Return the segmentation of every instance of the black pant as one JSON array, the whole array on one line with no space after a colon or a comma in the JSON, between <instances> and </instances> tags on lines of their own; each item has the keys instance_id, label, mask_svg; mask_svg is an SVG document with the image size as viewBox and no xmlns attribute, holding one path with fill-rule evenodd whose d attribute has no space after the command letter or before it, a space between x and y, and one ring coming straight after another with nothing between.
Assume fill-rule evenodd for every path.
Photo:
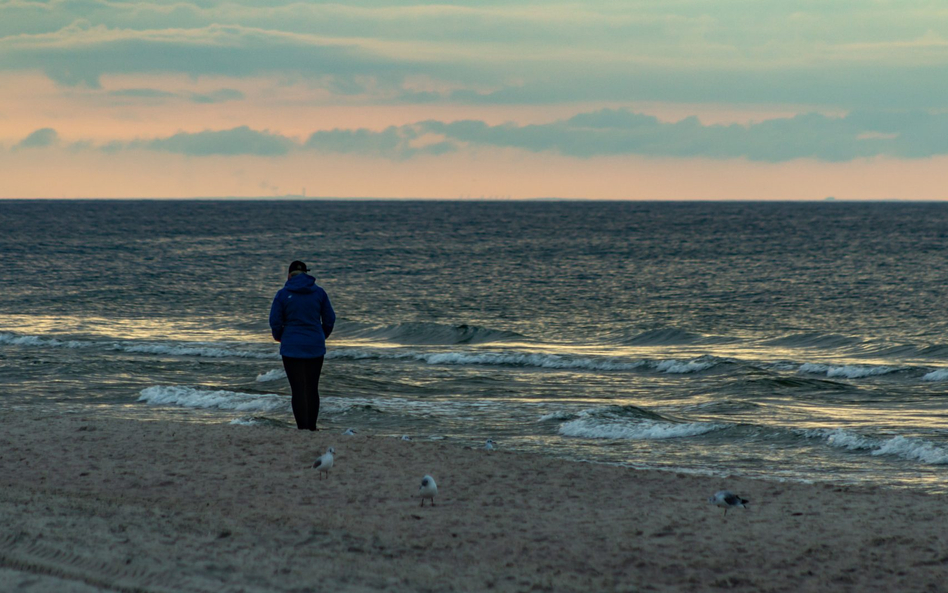
<instances>
[{"instance_id":1,"label":"black pant","mask_svg":"<svg viewBox=\"0 0 948 593\"><path fill-rule=\"evenodd\" d=\"M299 429L317 430L316 425L319 411L320 401L318 387L324 357L312 358L295 358L283 356L284 367L292 390L292 409Z\"/></svg>"}]
</instances>

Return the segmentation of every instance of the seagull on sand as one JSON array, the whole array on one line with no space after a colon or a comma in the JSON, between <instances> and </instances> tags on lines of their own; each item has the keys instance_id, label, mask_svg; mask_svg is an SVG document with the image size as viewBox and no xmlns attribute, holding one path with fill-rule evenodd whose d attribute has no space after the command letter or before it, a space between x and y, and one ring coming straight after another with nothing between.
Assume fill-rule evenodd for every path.
<instances>
[{"instance_id":1,"label":"seagull on sand","mask_svg":"<svg viewBox=\"0 0 948 593\"><path fill-rule=\"evenodd\" d=\"M495 445L493 440L489 438L486 441L485 446L484 448L489 452L495 450Z\"/></svg>"},{"instance_id":2,"label":"seagull on sand","mask_svg":"<svg viewBox=\"0 0 948 593\"><path fill-rule=\"evenodd\" d=\"M437 493L437 486L434 479L429 475L425 475L422 480L419 490L419 495L421 498L421 505L423 508L425 499L431 499L431 506L434 506L434 498Z\"/></svg>"},{"instance_id":3,"label":"seagull on sand","mask_svg":"<svg viewBox=\"0 0 948 593\"><path fill-rule=\"evenodd\" d=\"M318 470L320 478L320 480L325 472L327 479L329 470L333 467L334 461L334 455L335 451L333 447L329 447L326 453L317 459L314 463L312 467Z\"/></svg>"},{"instance_id":4,"label":"seagull on sand","mask_svg":"<svg viewBox=\"0 0 948 593\"><path fill-rule=\"evenodd\" d=\"M402 441L411 441L412 439L407 435L402 435L401 438Z\"/></svg>"},{"instance_id":5,"label":"seagull on sand","mask_svg":"<svg viewBox=\"0 0 948 593\"><path fill-rule=\"evenodd\" d=\"M342 434L342 435L347 436L352 436L356 435L357 431L356 431L352 428L347 428Z\"/></svg>"},{"instance_id":6,"label":"seagull on sand","mask_svg":"<svg viewBox=\"0 0 948 593\"><path fill-rule=\"evenodd\" d=\"M708 502L716 506L723 507L724 509L724 515L726 516L728 509L733 507L748 508L744 505L748 505L750 501L739 496L729 491L722 490L708 498Z\"/></svg>"}]
</instances>

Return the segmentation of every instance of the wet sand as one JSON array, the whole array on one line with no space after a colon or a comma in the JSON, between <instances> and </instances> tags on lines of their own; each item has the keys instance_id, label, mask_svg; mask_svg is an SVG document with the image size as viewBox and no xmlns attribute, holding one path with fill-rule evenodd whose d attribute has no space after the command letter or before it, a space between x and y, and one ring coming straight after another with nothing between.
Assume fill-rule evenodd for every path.
<instances>
[{"instance_id":1,"label":"wet sand","mask_svg":"<svg viewBox=\"0 0 948 593\"><path fill-rule=\"evenodd\" d=\"M295 431L275 428L105 419L79 413L45 418L34 411L0 412L0 591L288 591L943 591L948 589L948 532L942 497L897 490L712 478L565 461L536 455L464 449L451 443ZM706 503L707 496L725 487L753 501L750 510L723 511ZM436 506L420 508L415 494L423 474L435 476L439 489ZM330 444L336 448L336 465L324 481L309 466Z\"/></svg>"}]
</instances>

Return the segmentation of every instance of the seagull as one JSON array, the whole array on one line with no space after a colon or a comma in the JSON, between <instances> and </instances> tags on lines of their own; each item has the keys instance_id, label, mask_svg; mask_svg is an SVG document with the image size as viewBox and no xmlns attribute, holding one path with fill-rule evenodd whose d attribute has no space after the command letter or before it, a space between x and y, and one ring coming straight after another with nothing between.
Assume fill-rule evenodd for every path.
<instances>
[{"instance_id":1,"label":"seagull","mask_svg":"<svg viewBox=\"0 0 948 593\"><path fill-rule=\"evenodd\" d=\"M411 441L412 439L407 435L402 435L401 438L402 441Z\"/></svg>"},{"instance_id":2,"label":"seagull","mask_svg":"<svg viewBox=\"0 0 948 593\"><path fill-rule=\"evenodd\" d=\"M484 448L489 452L495 450L495 445L493 440L489 438L486 441L485 446Z\"/></svg>"},{"instance_id":3,"label":"seagull","mask_svg":"<svg viewBox=\"0 0 948 593\"><path fill-rule=\"evenodd\" d=\"M749 504L749 500L744 499L737 495L729 491L724 490L716 493L712 496L708 498L708 502L714 505L724 508L724 515L726 516L728 509L734 507L747 508L745 505Z\"/></svg>"},{"instance_id":4,"label":"seagull","mask_svg":"<svg viewBox=\"0 0 948 593\"><path fill-rule=\"evenodd\" d=\"M325 473L327 478L329 470L333 467L334 461L334 455L335 451L333 447L329 447L326 453L317 459L314 463L312 467L320 472L320 479L322 478L322 474Z\"/></svg>"},{"instance_id":5,"label":"seagull","mask_svg":"<svg viewBox=\"0 0 948 593\"><path fill-rule=\"evenodd\" d=\"M353 436L358 432L351 428L347 428L342 434L342 435L347 436Z\"/></svg>"},{"instance_id":6,"label":"seagull","mask_svg":"<svg viewBox=\"0 0 948 593\"><path fill-rule=\"evenodd\" d=\"M421 498L421 505L423 508L425 499L431 499L431 506L434 506L434 498L437 493L437 486L434 479L429 475L425 475L422 480L419 490L419 495Z\"/></svg>"}]
</instances>

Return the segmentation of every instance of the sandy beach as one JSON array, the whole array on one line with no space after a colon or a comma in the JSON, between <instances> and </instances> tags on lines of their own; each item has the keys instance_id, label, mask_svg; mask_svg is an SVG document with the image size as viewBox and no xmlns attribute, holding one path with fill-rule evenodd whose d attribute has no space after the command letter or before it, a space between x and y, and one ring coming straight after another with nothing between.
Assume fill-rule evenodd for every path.
<instances>
[{"instance_id":1,"label":"sandy beach","mask_svg":"<svg viewBox=\"0 0 948 593\"><path fill-rule=\"evenodd\" d=\"M0 590L7 591L564 591L944 591L948 574L948 539L941 498L906 491L713 478L565 461L543 456L467 449L450 443L295 431L262 427L105 419L79 414L49 417L28 411L2 413L0 437ZM706 503L708 495L726 487L753 501L750 510L723 511ZM414 495L423 474L435 476L440 490L434 507L421 508ZM336 465L324 481L309 466L330 444L336 448Z\"/></svg>"}]
</instances>

